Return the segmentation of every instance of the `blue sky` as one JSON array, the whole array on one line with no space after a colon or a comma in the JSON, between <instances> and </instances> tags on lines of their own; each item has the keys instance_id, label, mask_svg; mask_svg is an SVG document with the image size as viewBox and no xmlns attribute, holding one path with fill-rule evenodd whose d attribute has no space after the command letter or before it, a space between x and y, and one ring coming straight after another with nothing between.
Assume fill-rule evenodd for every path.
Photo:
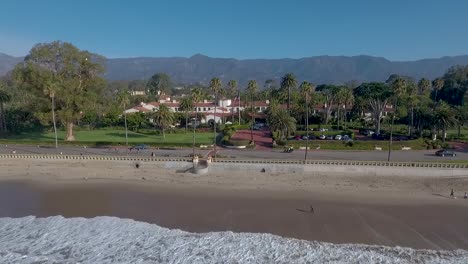
<instances>
[{"instance_id":1,"label":"blue sky","mask_svg":"<svg viewBox=\"0 0 468 264\"><path fill-rule=\"evenodd\" d=\"M296 58L323 55L369 55L385 57L392 60L413 60L423 58L468 54L468 1L464 0L340 0L303 0L276 1L272 0L156 0L152 1L70 0L2 0L0 4L0 52L15 55L25 55L35 43L59 40L71 42L80 48L111 57L157 56L162 57L180 56L185 57L200 53L213 57L254 58Z\"/></svg>"}]
</instances>

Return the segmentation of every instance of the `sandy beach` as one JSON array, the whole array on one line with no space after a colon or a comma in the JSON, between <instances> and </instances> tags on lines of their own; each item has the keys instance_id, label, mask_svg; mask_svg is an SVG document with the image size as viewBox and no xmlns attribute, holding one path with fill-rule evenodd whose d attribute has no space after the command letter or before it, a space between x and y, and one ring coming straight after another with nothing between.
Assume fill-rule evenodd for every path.
<instances>
[{"instance_id":1,"label":"sandy beach","mask_svg":"<svg viewBox=\"0 0 468 264\"><path fill-rule=\"evenodd\" d=\"M358 243L431 249L468 249L468 200L462 199L464 190L468 190L468 182L464 177L450 178L425 178L408 176L402 177L383 177L334 175L330 176L313 176L302 174L282 174L231 172L195 175L165 168L163 164L154 164L136 169L130 161L115 161L111 162L68 160L35 160L3 159L0 168L0 217L18 217L30 215L43 216L61 215L68 217L118 216L157 224L161 226L196 232L223 231L270 233L288 237L337 243ZM449 199L450 188L454 188L459 199ZM310 206L314 208L314 213L310 213Z\"/></svg>"}]
</instances>

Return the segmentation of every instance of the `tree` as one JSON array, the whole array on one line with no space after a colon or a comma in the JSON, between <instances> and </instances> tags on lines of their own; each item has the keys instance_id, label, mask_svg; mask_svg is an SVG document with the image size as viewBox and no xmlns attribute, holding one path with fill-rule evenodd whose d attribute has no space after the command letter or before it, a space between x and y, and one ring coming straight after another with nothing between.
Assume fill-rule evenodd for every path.
<instances>
[{"instance_id":1,"label":"tree","mask_svg":"<svg viewBox=\"0 0 468 264\"><path fill-rule=\"evenodd\" d=\"M418 83L418 95L424 95L429 93L431 88L431 83L428 79L422 78Z\"/></svg>"},{"instance_id":2,"label":"tree","mask_svg":"<svg viewBox=\"0 0 468 264\"><path fill-rule=\"evenodd\" d=\"M325 124L329 124L328 123L331 117L332 110L335 104L336 104L338 92L339 90L339 86L331 85L320 85L315 89L321 94L325 104L326 113L325 120Z\"/></svg>"},{"instance_id":3,"label":"tree","mask_svg":"<svg viewBox=\"0 0 468 264\"><path fill-rule=\"evenodd\" d=\"M0 83L0 131L5 132L7 131L6 121L5 114L4 104L10 101L11 99L11 97L9 93L5 91L2 83Z\"/></svg>"},{"instance_id":4,"label":"tree","mask_svg":"<svg viewBox=\"0 0 468 264\"><path fill-rule=\"evenodd\" d=\"M311 94L313 91L313 85L307 81L303 81L300 86L300 90L301 94L305 99L305 106L306 120L305 124L306 134L306 146L305 155L304 159L307 160L308 151L309 133L309 126L308 128L309 122L309 105Z\"/></svg>"},{"instance_id":5,"label":"tree","mask_svg":"<svg viewBox=\"0 0 468 264\"><path fill-rule=\"evenodd\" d=\"M346 86L338 86L336 92L335 98L337 106L336 105L337 111L337 124L339 129L340 127L340 123L341 117L340 112L342 107L343 108L344 106L344 111L345 115L344 118L346 121L346 107L353 102L354 98L352 89Z\"/></svg>"},{"instance_id":6,"label":"tree","mask_svg":"<svg viewBox=\"0 0 468 264\"><path fill-rule=\"evenodd\" d=\"M273 111L271 111L268 117L268 121L270 128L274 131L280 131L280 137L283 141L286 137L286 133L291 131L295 131L296 129L296 120L292 117L291 117L287 111L279 107Z\"/></svg>"},{"instance_id":7,"label":"tree","mask_svg":"<svg viewBox=\"0 0 468 264\"><path fill-rule=\"evenodd\" d=\"M153 123L158 127L160 128L163 135L163 139L165 140L165 129L172 125L174 121L174 115L170 108L164 104L160 104L158 109L154 112L150 113L150 115L153 119Z\"/></svg>"},{"instance_id":8,"label":"tree","mask_svg":"<svg viewBox=\"0 0 468 264\"><path fill-rule=\"evenodd\" d=\"M434 122L437 128L442 129L442 141L445 142L446 138L446 129L457 124L457 120L453 111L447 103L443 102L441 102L437 107L434 113Z\"/></svg>"},{"instance_id":9,"label":"tree","mask_svg":"<svg viewBox=\"0 0 468 264\"><path fill-rule=\"evenodd\" d=\"M380 135L380 122L382 119L383 111L387 105L388 102L391 98L392 92L388 85L383 83L375 82L369 83L364 83L357 87L354 91L354 96L363 100L366 104L369 110L371 110L374 121L375 127L375 133Z\"/></svg>"},{"instance_id":10,"label":"tree","mask_svg":"<svg viewBox=\"0 0 468 264\"><path fill-rule=\"evenodd\" d=\"M295 76L291 73L287 73L282 77L281 84L281 90L282 88L283 92L287 92L287 108L288 112L290 112L291 94L291 90L295 89L297 85L297 81Z\"/></svg>"},{"instance_id":11,"label":"tree","mask_svg":"<svg viewBox=\"0 0 468 264\"><path fill-rule=\"evenodd\" d=\"M192 96L191 94L192 99L195 109L196 112L195 117L198 118L198 103L202 101L203 99L203 92L201 88L199 87L195 87L192 91ZM200 120L201 122L201 119Z\"/></svg>"},{"instance_id":12,"label":"tree","mask_svg":"<svg viewBox=\"0 0 468 264\"><path fill-rule=\"evenodd\" d=\"M434 101L437 102L438 102L439 98L438 97L438 93L442 88L444 85L444 81L442 78L438 78L434 80L432 85L435 96L434 94Z\"/></svg>"},{"instance_id":13,"label":"tree","mask_svg":"<svg viewBox=\"0 0 468 264\"><path fill-rule=\"evenodd\" d=\"M73 132L74 123L80 118L83 110L85 111L94 107L97 100L99 97L106 82L100 77L104 71L104 58L98 55L85 51L81 51L70 43L55 41L55 42L36 45L25 58L23 63L18 64L15 69L15 77L21 88L25 92L35 93L38 98L46 96L52 99L52 111L57 110L57 116L66 126L67 133L66 140L71 141L75 140ZM37 107L36 111L45 111ZM55 113L51 116L55 119Z\"/></svg>"},{"instance_id":14,"label":"tree","mask_svg":"<svg viewBox=\"0 0 468 264\"><path fill-rule=\"evenodd\" d=\"M171 86L171 82L170 78L167 74L163 73L156 73L149 79L146 85L147 89L148 89L150 94L154 96L156 96L164 94L168 92Z\"/></svg>"},{"instance_id":15,"label":"tree","mask_svg":"<svg viewBox=\"0 0 468 264\"><path fill-rule=\"evenodd\" d=\"M230 80L228 83L228 89L227 93L229 98L231 98L231 122L234 122L234 105L233 105L239 95L238 86L238 84L236 80ZM240 119L239 122L240 124Z\"/></svg>"},{"instance_id":16,"label":"tree","mask_svg":"<svg viewBox=\"0 0 468 264\"><path fill-rule=\"evenodd\" d=\"M461 127L465 125L466 122L468 122L468 105L466 104L462 106L455 106L454 110L455 112L455 116L457 128L457 137L461 138Z\"/></svg>"},{"instance_id":17,"label":"tree","mask_svg":"<svg viewBox=\"0 0 468 264\"><path fill-rule=\"evenodd\" d=\"M214 101L215 99L214 106L214 122L213 126L214 132L214 157L216 157L217 136L216 129L217 124L216 117L217 112L218 96L221 91L222 84L219 78L215 77L216 78L212 78L210 82L210 88L214 95Z\"/></svg>"},{"instance_id":18,"label":"tree","mask_svg":"<svg viewBox=\"0 0 468 264\"><path fill-rule=\"evenodd\" d=\"M406 90L407 86L406 81L402 78L397 77L392 82L390 87L391 87L394 104L393 109L394 107L394 113L393 113L391 122L390 131L389 145L388 156L387 161L390 161L391 155L392 144L393 136L393 129L395 117L397 113L397 110L398 102L401 96L406 93Z\"/></svg>"},{"instance_id":19,"label":"tree","mask_svg":"<svg viewBox=\"0 0 468 264\"><path fill-rule=\"evenodd\" d=\"M180 107L179 109L185 113L185 131L187 134L188 120L188 116L189 112L193 110L194 105L193 98L191 97L183 97L180 103Z\"/></svg>"},{"instance_id":20,"label":"tree","mask_svg":"<svg viewBox=\"0 0 468 264\"><path fill-rule=\"evenodd\" d=\"M454 66L449 69L444 75L441 79L443 80L443 86L439 89L437 99L442 100L453 106L456 105L463 105L466 96L468 91L468 66Z\"/></svg>"},{"instance_id":21,"label":"tree","mask_svg":"<svg viewBox=\"0 0 468 264\"><path fill-rule=\"evenodd\" d=\"M126 146L128 146L128 134L127 115L126 110L129 104L130 104L130 100L128 91L122 90L117 95L117 102L120 109L123 109L124 123L125 128L125 132Z\"/></svg>"},{"instance_id":22,"label":"tree","mask_svg":"<svg viewBox=\"0 0 468 264\"><path fill-rule=\"evenodd\" d=\"M251 140L253 143L253 126L255 123L255 118L256 110L254 104L254 98L258 88L257 82L254 80L249 80L248 83L247 87L247 91L251 100L251 107L252 111L251 118L252 122L251 127Z\"/></svg>"}]
</instances>

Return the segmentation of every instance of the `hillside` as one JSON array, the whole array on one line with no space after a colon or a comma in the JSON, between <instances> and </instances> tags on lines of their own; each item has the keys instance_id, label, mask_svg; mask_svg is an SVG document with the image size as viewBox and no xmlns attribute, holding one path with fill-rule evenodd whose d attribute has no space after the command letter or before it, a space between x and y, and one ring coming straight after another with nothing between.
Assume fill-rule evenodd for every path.
<instances>
[{"instance_id":1,"label":"hillside","mask_svg":"<svg viewBox=\"0 0 468 264\"><path fill-rule=\"evenodd\" d=\"M110 80L123 80L146 79L156 72L167 72L173 80L180 83L208 83L209 79L215 76L219 77L225 82L230 79L238 80L241 84L245 84L249 79L255 79L261 83L268 79L278 79L287 72L292 72L301 80L308 80L314 83L340 83L352 80L361 81L384 81L393 73L410 76L416 79L423 77L432 79L441 75L450 67L456 65L468 65L468 55L402 62L393 62L381 57L363 56L348 57L344 56L322 56L297 59L253 59L241 60L225 58L213 58L198 54L188 58L177 57L163 58L142 57L138 58L117 58L108 60L106 78ZM13 68L23 58L13 57L0 53L0 76Z\"/></svg>"}]
</instances>

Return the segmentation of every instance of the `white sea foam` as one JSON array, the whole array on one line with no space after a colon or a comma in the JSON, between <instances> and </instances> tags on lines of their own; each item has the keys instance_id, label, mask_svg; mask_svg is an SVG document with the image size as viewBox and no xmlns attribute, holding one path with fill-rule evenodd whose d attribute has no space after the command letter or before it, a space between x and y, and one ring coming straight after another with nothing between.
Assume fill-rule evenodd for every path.
<instances>
[{"instance_id":1,"label":"white sea foam","mask_svg":"<svg viewBox=\"0 0 468 264\"><path fill-rule=\"evenodd\" d=\"M67 219L59 216L46 218L27 217L23 218L0 218L0 263L197 263L452 263L468 263L468 251L461 250L453 251L415 250L408 248L358 245L354 244L339 245L284 238L268 234L217 232L199 234L163 228L156 225L111 217L99 217L91 219L77 218Z\"/></svg>"}]
</instances>

